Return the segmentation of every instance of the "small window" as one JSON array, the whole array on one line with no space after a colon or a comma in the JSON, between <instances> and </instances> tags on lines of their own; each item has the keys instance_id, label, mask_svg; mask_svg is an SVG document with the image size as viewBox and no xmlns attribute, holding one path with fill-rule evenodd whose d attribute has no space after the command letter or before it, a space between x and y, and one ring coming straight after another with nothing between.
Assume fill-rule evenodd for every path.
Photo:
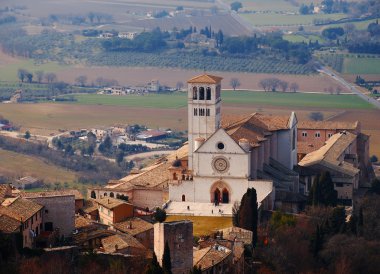
<instances>
[{"instance_id":1,"label":"small window","mask_svg":"<svg viewBox=\"0 0 380 274\"><path fill-rule=\"evenodd\" d=\"M203 87L200 87L199 90L199 100L204 100L205 98L205 91Z\"/></svg>"},{"instance_id":2,"label":"small window","mask_svg":"<svg viewBox=\"0 0 380 274\"><path fill-rule=\"evenodd\" d=\"M211 89L212 88L208 87L206 89L206 100L211 100Z\"/></svg>"},{"instance_id":3,"label":"small window","mask_svg":"<svg viewBox=\"0 0 380 274\"><path fill-rule=\"evenodd\" d=\"M302 132L302 137L307 137L307 132Z\"/></svg>"},{"instance_id":4,"label":"small window","mask_svg":"<svg viewBox=\"0 0 380 274\"><path fill-rule=\"evenodd\" d=\"M193 87L193 100L197 100L197 99L198 95L197 97L198 92L197 91L197 87Z\"/></svg>"},{"instance_id":5,"label":"small window","mask_svg":"<svg viewBox=\"0 0 380 274\"><path fill-rule=\"evenodd\" d=\"M220 150L223 150L225 146L224 143L220 142L217 144L217 148Z\"/></svg>"},{"instance_id":6,"label":"small window","mask_svg":"<svg viewBox=\"0 0 380 274\"><path fill-rule=\"evenodd\" d=\"M47 215L49 213L47 209L46 208L45 212Z\"/></svg>"},{"instance_id":7,"label":"small window","mask_svg":"<svg viewBox=\"0 0 380 274\"><path fill-rule=\"evenodd\" d=\"M194 108L194 116L198 116L198 109L196 108Z\"/></svg>"},{"instance_id":8,"label":"small window","mask_svg":"<svg viewBox=\"0 0 380 274\"><path fill-rule=\"evenodd\" d=\"M336 187L343 187L343 183L336 183L336 185L335 183Z\"/></svg>"},{"instance_id":9,"label":"small window","mask_svg":"<svg viewBox=\"0 0 380 274\"><path fill-rule=\"evenodd\" d=\"M210 116L210 109L206 109L206 116Z\"/></svg>"},{"instance_id":10,"label":"small window","mask_svg":"<svg viewBox=\"0 0 380 274\"><path fill-rule=\"evenodd\" d=\"M328 138L332 137L333 135L333 133L328 133Z\"/></svg>"},{"instance_id":11,"label":"small window","mask_svg":"<svg viewBox=\"0 0 380 274\"><path fill-rule=\"evenodd\" d=\"M205 115L205 111L202 107L200 110L199 108L199 116L204 116Z\"/></svg>"},{"instance_id":12,"label":"small window","mask_svg":"<svg viewBox=\"0 0 380 274\"><path fill-rule=\"evenodd\" d=\"M315 135L315 137L319 138L320 136L320 132L316 132Z\"/></svg>"}]
</instances>

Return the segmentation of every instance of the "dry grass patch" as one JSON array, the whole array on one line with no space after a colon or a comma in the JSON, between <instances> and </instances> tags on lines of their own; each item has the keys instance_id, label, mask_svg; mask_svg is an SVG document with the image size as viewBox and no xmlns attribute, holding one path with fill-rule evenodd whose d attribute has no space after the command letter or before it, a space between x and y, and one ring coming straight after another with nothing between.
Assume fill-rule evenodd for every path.
<instances>
[{"instance_id":1,"label":"dry grass patch","mask_svg":"<svg viewBox=\"0 0 380 274\"><path fill-rule=\"evenodd\" d=\"M170 221L189 220L193 222L194 237L195 236L210 235L218 230L232 226L232 218L230 217L216 217L194 216L181 216L173 215L167 217L166 222Z\"/></svg>"}]
</instances>

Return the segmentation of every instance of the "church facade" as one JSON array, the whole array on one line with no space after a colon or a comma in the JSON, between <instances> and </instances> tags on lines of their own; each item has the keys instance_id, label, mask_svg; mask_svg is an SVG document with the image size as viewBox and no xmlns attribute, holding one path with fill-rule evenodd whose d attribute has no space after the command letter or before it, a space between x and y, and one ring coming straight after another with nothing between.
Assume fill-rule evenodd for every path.
<instances>
[{"instance_id":1,"label":"church facade","mask_svg":"<svg viewBox=\"0 0 380 274\"><path fill-rule=\"evenodd\" d=\"M265 209L273 209L275 197L275 188L298 193L298 174L293 171L293 167L297 164L297 119L294 113L287 116L275 116L256 113L238 117L222 115L221 78L213 75L204 74L193 78L188 81L188 142L172 154L160 159L152 165L140 170L134 171L123 179L110 181L105 187L89 189L89 196L93 198L127 196L134 205L143 208L147 207L152 208L164 205L167 209L168 214L214 215L215 205L221 205L221 214L231 215L234 202L240 202L247 189L252 187L256 189L259 206Z\"/></svg>"}]
</instances>

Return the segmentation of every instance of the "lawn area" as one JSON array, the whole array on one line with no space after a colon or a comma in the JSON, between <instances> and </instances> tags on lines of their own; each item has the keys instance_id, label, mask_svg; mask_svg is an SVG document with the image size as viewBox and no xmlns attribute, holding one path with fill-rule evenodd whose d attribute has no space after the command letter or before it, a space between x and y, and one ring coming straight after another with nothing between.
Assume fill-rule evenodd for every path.
<instances>
[{"instance_id":1,"label":"lawn area","mask_svg":"<svg viewBox=\"0 0 380 274\"><path fill-rule=\"evenodd\" d=\"M168 216L166 220L167 222L170 221L189 220L193 222L193 226L194 236L210 235L210 234L215 232L218 230L232 226L232 218L230 217L216 217L194 216L182 216L174 215L172 216Z\"/></svg>"},{"instance_id":2,"label":"lawn area","mask_svg":"<svg viewBox=\"0 0 380 274\"><path fill-rule=\"evenodd\" d=\"M70 171L60 167L56 166L36 157L26 155L6 150L0 149L0 174L2 173L8 176L13 177L31 176L43 179L45 183L50 183L59 182L63 183L66 182L70 185L77 181L78 177L79 177L77 173Z\"/></svg>"},{"instance_id":3,"label":"lawn area","mask_svg":"<svg viewBox=\"0 0 380 274\"><path fill-rule=\"evenodd\" d=\"M299 93L262 92L242 91L222 91L223 102L227 104L258 105L286 106L297 107L339 108L340 109L361 109L372 108L372 106L355 95L339 95L321 94ZM151 94L144 96L134 96L136 95L122 96L101 95L93 94L85 94L75 95L78 101L73 104L90 105L108 105L151 108L165 108L172 109L185 107L187 98L184 93L176 93L172 94L161 94L159 95Z\"/></svg>"},{"instance_id":4,"label":"lawn area","mask_svg":"<svg viewBox=\"0 0 380 274\"><path fill-rule=\"evenodd\" d=\"M240 11L275 11L273 12L280 11L298 11L299 8L294 5L292 5L290 1L280 0L269 0L271 1L265 0L242 0L238 1L241 2L243 7ZM235 2L235 0L227 0L223 1L225 2L229 5L233 2Z\"/></svg>"},{"instance_id":5,"label":"lawn area","mask_svg":"<svg viewBox=\"0 0 380 274\"><path fill-rule=\"evenodd\" d=\"M276 26L299 25L309 25L313 24L313 19L331 19L336 20L347 16L344 14L322 14L300 15L287 14L265 13L258 14L241 14L241 16L248 20L255 26Z\"/></svg>"},{"instance_id":6,"label":"lawn area","mask_svg":"<svg viewBox=\"0 0 380 274\"><path fill-rule=\"evenodd\" d=\"M323 38L317 35L306 35L294 34L290 34L288 35L284 35L283 38L288 41L290 42L297 43L303 42L308 43L309 41L316 42L318 39L319 44L322 44L326 42L327 41Z\"/></svg>"},{"instance_id":7,"label":"lawn area","mask_svg":"<svg viewBox=\"0 0 380 274\"><path fill-rule=\"evenodd\" d=\"M350 74L380 74L380 58L370 58L364 57L366 58L344 58L343 69L343 73Z\"/></svg>"},{"instance_id":8,"label":"lawn area","mask_svg":"<svg viewBox=\"0 0 380 274\"><path fill-rule=\"evenodd\" d=\"M21 59L13 63L9 64L5 66L0 66L0 81L19 81L18 77L17 76L18 69L25 69L31 72L42 71L46 73L54 73L59 71L65 68L67 68L67 66L58 64L59 63L53 63L53 62L41 64L35 64L33 60L29 59L27 60L23 60Z\"/></svg>"}]
</instances>

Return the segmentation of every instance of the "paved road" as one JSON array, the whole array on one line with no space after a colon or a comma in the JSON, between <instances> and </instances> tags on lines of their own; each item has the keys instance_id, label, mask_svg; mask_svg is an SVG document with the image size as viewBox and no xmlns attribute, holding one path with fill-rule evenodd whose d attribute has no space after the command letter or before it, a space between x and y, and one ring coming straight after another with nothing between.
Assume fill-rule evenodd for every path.
<instances>
[{"instance_id":1,"label":"paved road","mask_svg":"<svg viewBox=\"0 0 380 274\"><path fill-rule=\"evenodd\" d=\"M377 100L364 94L352 84L348 82L338 75L333 71L325 67L323 67L318 71L325 74L337 81L346 87L354 93L360 97L364 100L370 103L376 107L376 108L380 109L380 101Z\"/></svg>"}]
</instances>

